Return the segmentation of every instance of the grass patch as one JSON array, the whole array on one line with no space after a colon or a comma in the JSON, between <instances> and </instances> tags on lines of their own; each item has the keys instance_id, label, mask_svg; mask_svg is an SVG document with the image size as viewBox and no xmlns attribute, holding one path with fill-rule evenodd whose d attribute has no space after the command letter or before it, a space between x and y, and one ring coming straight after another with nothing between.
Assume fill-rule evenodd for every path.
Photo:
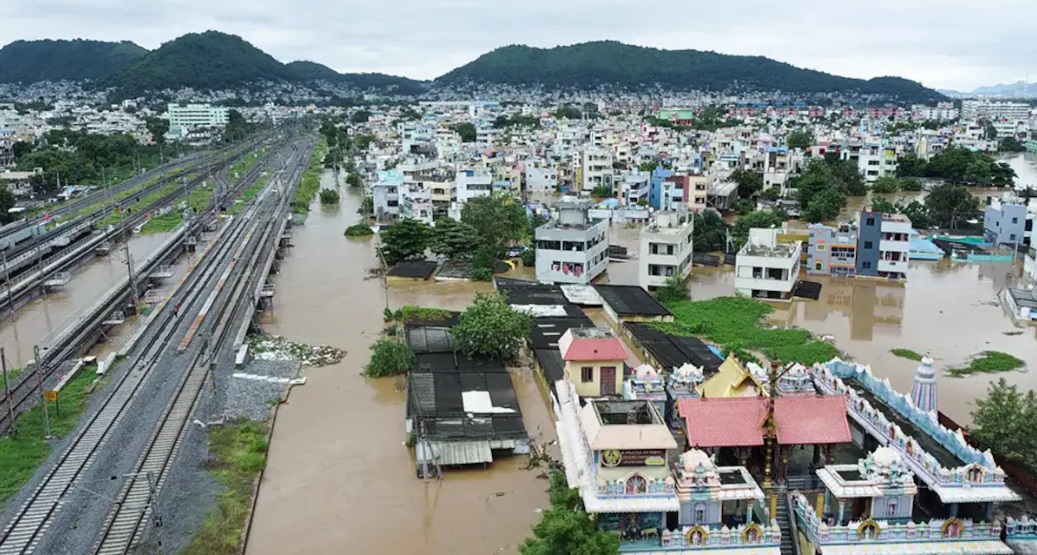
<instances>
[{"instance_id":1,"label":"grass patch","mask_svg":"<svg viewBox=\"0 0 1037 555\"><path fill-rule=\"evenodd\" d=\"M832 344L815 339L808 331L797 328L772 328L761 326L761 320L774 310L771 306L755 300L741 297L726 297L703 301L676 301L663 304L674 314L675 322L651 324L661 330L679 336L700 336L720 345L723 352L755 351L761 353L769 359L806 364L828 361L841 354Z\"/></svg>"},{"instance_id":2,"label":"grass patch","mask_svg":"<svg viewBox=\"0 0 1037 555\"><path fill-rule=\"evenodd\" d=\"M0 439L0 489L0 503L5 502L25 484L50 454L52 449L51 444L44 440L44 429L42 409L40 405L20 415L16 420L17 436L6 436ZM52 434L62 438L74 429L89 397L88 389L94 378L96 367L86 367L70 382L61 390L58 402L47 402Z\"/></svg>"},{"instance_id":3,"label":"grass patch","mask_svg":"<svg viewBox=\"0 0 1037 555\"><path fill-rule=\"evenodd\" d=\"M404 322L418 321L423 322L440 322L448 320L454 315L450 311L443 309L422 307L410 305L406 305L397 310L394 315L396 320Z\"/></svg>"},{"instance_id":4,"label":"grass patch","mask_svg":"<svg viewBox=\"0 0 1037 555\"><path fill-rule=\"evenodd\" d=\"M20 369L8 369L7 374L7 379L10 383L13 388L21 371ZM0 374L0 391L2 391L5 384L5 379L3 375L4 374Z\"/></svg>"},{"instance_id":5,"label":"grass patch","mask_svg":"<svg viewBox=\"0 0 1037 555\"><path fill-rule=\"evenodd\" d=\"M292 212L299 214L307 214L310 209L310 205L320 190L320 179L324 171L323 162L327 149L326 140L322 137L311 155L310 165L303 175L301 181L296 191L292 206Z\"/></svg>"},{"instance_id":6,"label":"grass patch","mask_svg":"<svg viewBox=\"0 0 1037 555\"><path fill-rule=\"evenodd\" d=\"M251 505L255 480L261 470L265 467L268 444L267 438L269 427L268 423L244 420L210 428L209 445L213 458L207 463L214 477L222 485L215 505L209 512L204 523L189 545L181 551L181 555L229 555L239 553L242 533Z\"/></svg>"},{"instance_id":7,"label":"grass patch","mask_svg":"<svg viewBox=\"0 0 1037 555\"><path fill-rule=\"evenodd\" d=\"M899 348L895 348L890 350L893 355L915 361L921 361L924 356L914 351L909 349Z\"/></svg>"},{"instance_id":8,"label":"grass patch","mask_svg":"<svg viewBox=\"0 0 1037 555\"><path fill-rule=\"evenodd\" d=\"M962 377L972 375L978 373L996 373L1012 371L1025 367L1025 361L1006 353L995 351L985 351L972 358L966 366L949 368L948 372L953 377Z\"/></svg>"},{"instance_id":9,"label":"grass patch","mask_svg":"<svg viewBox=\"0 0 1037 555\"><path fill-rule=\"evenodd\" d=\"M141 233L143 234L171 232L184 221L182 212L178 210L172 210L161 216L155 217L148 220L142 228Z\"/></svg>"}]
</instances>

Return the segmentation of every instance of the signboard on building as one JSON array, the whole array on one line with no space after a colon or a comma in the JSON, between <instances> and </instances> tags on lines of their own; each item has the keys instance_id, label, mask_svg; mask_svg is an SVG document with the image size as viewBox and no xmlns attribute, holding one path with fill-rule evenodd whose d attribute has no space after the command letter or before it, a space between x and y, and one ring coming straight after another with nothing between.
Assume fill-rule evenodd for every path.
<instances>
[{"instance_id":1,"label":"signboard on building","mask_svg":"<svg viewBox=\"0 0 1037 555\"><path fill-rule=\"evenodd\" d=\"M662 449L642 449L638 450L605 450L601 452L601 465L608 468L616 467L635 466L665 466L666 462L666 452Z\"/></svg>"}]
</instances>

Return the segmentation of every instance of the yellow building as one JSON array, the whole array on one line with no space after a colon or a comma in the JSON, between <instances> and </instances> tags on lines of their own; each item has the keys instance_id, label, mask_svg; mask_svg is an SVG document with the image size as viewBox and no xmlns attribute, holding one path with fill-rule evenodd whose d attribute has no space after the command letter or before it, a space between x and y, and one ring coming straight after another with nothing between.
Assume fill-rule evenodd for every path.
<instances>
[{"instance_id":1,"label":"yellow building","mask_svg":"<svg viewBox=\"0 0 1037 555\"><path fill-rule=\"evenodd\" d=\"M698 387L699 395L704 398L748 397L757 396L763 394L763 384L733 356L729 355L721 365L717 374L706 380Z\"/></svg>"},{"instance_id":2,"label":"yellow building","mask_svg":"<svg viewBox=\"0 0 1037 555\"><path fill-rule=\"evenodd\" d=\"M564 363L565 376L575 386L577 394L581 397L617 396L622 394L623 376L627 354L620 339L610 329L596 328L571 328L565 332L558 342L559 349Z\"/></svg>"}]
</instances>

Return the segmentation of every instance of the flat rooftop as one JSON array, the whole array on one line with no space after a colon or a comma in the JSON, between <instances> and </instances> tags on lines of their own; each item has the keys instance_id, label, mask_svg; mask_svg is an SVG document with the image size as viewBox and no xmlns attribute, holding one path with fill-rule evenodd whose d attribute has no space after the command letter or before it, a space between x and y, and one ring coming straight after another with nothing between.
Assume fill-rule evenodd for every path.
<instances>
[{"instance_id":1,"label":"flat rooftop","mask_svg":"<svg viewBox=\"0 0 1037 555\"><path fill-rule=\"evenodd\" d=\"M591 403L595 410L602 425L606 426L621 425L641 425L664 424L663 420L653 407L651 401L645 400L636 400L634 401L598 401Z\"/></svg>"},{"instance_id":2,"label":"flat rooftop","mask_svg":"<svg viewBox=\"0 0 1037 555\"><path fill-rule=\"evenodd\" d=\"M775 258L790 258L795 257L798 243L777 243L774 245L767 245L755 244L750 242L745 244L738 253L750 256L755 256Z\"/></svg>"},{"instance_id":3,"label":"flat rooftop","mask_svg":"<svg viewBox=\"0 0 1037 555\"><path fill-rule=\"evenodd\" d=\"M698 338L692 337L675 336L662 332L646 324L629 322L624 325L648 353L666 370L677 368L688 362L703 369L704 378L708 379L717 373L724 360Z\"/></svg>"},{"instance_id":4,"label":"flat rooftop","mask_svg":"<svg viewBox=\"0 0 1037 555\"><path fill-rule=\"evenodd\" d=\"M619 316L672 316L672 313L668 310L646 291L639 286L627 285L595 285L595 289L609 307Z\"/></svg>"}]
</instances>

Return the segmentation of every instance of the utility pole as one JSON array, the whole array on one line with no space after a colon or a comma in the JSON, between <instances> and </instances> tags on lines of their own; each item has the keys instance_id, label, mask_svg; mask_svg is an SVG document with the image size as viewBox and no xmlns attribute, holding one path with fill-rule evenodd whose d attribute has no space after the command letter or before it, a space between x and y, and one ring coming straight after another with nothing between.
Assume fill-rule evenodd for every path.
<instances>
[{"instance_id":1,"label":"utility pole","mask_svg":"<svg viewBox=\"0 0 1037 555\"><path fill-rule=\"evenodd\" d=\"M129 281L134 309L136 310L139 300L137 286L133 269L132 258L129 248L129 240L127 240L124 246L126 257L126 262L128 270Z\"/></svg>"},{"instance_id":2,"label":"utility pole","mask_svg":"<svg viewBox=\"0 0 1037 555\"><path fill-rule=\"evenodd\" d=\"M34 362L33 366L36 377L38 391L41 398L44 429L45 434L44 439L49 440L52 436L46 399L43 396L43 390L41 368L43 363L40 356L40 349L38 345L34 345Z\"/></svg>"},{"instance_id":3,"label":"utility pole","mask_svg":"<svg viewBox=\"0 0 1037 555\"><path fill-rule=\"evenodd\" d=\"M7 401L7 405L9 417L9 425L11 430L13 430L14 421L13 402L8 375L5 352L4 348L0 346L0 368L2 368L2 372L4 384L4 389L5 397Z\"/></svg>"},{"instance_id":4,"label":"utility pole","mask_svg":"<svg viewBox=\"0 0 1037 555\"><path fill-rule=\"evenodd\" d=\"M9 270L6 254L6 249L3 249L0 253L0 257L2 257L2 261L4 268L4 274L7 292L8 308L12 315L14 314L13 300Z\"/></svg>"}]
</instances>

